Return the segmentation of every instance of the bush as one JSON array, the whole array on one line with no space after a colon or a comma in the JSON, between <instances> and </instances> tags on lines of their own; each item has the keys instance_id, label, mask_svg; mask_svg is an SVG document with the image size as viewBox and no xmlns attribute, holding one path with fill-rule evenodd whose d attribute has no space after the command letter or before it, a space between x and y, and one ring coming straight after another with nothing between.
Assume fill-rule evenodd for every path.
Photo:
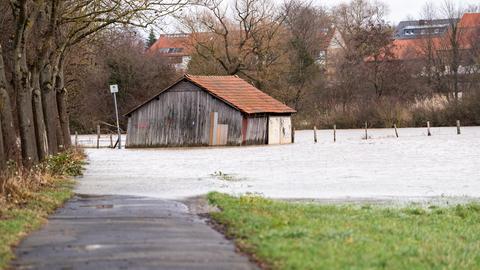
<instances>
[{"instance_id":1,"label":"bush","mask_svg":"<svg viewBox=\"0 0 480 270\"><path fill-rule=\"evenodd\" d=\"M27 203L32 197L35 192L42 188L51 186L65 180L69 177L81 175L83 171L83 166L85 163L85 155L80 150L70 150L51 157L30 169L20 168L13 163L9 164L7 170L0 172L0 207L10 204L17 205L21 205Z\"/></svg>"},{"instance_id":2,"label":"bush","mask_svg":"<svg viewBox=\"0 0 480 270\"><path fill-rule=\"evenodd\" d=\"M71 150L73 151L68 151L60 153L54 156L49 157L45 162L45 168L46 172L54 176L78 176L82 174L83 170L83 165L85 164L84 159L83 153L79 152L76 150Z\"/></svg>"}]
</instances>

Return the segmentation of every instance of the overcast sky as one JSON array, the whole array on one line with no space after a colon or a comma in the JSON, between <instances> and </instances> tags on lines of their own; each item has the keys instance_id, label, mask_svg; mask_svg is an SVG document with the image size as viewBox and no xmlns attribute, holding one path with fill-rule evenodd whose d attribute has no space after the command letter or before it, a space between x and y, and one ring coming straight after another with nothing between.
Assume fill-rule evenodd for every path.
<instances>
[{"instance_id":1,"label":"overcast sky","mask_svg":"<svg viewBox=\"0 0 480 270\"><path fill-rule=\"evenodd\" d=\"M418 18L425 3L430 2L437 3L435 4L440 5L444 2L441 0L430 1L426 0L383 0L382 2L388 5L390 13L388 16L388 20L393 23L397 23L409 17ZM344 2L348 2L350 1L328 0L313 0L318 4L322 5L331 6ZM474 4L479 5L480 0L453 0L463 6L466 6Z\"/></svg>"}]
</instances>

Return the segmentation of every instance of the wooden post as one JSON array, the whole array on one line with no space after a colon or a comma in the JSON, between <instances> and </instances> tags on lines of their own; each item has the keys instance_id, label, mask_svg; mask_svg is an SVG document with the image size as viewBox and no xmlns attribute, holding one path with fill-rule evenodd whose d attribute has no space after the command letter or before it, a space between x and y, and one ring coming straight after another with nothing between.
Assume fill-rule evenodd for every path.
<instances>
[{"instance_id":1,"label":"wooden post","mask_svg":"<svg viewBox=\"0 0 480 270\"><path fill-rule=\"evenodd\" d=\"M110 137L110 148L114 148L113 145L114 147L113 142L113 137L111 133L109 137Z\"/></svg>"},{"instance_id":2,"label":"wooden post","mask_svg":"<svg viewBox=\"0 0 480 270\"><path fill-rule=\"evenodd\" d=\"M368 123L366 120L365 125L365 140L368 140Z\"/></svg>"},{"instance_id":3,"label":"wooden post","mask_svg":"<svg viewBox=\"0 0 480 270\"><path fill-rule=\"evenodd\" d=\"M210 128L209 145L212 146L217 145L217 138L218 120L218 112L211 112L210 115Z\"/></svg>"},{"instance_id":4,"label":"wooden post","mask_svg":"<svg viewBox=\"0 0 480 270\"><path fill-rule=\"evenodd\" d=\"M75 148L79 147L78 146L78 133L79 132L75 131Z\"/></svg>"},{"instance_id":5,"label":"wooden post","mask_svg":"<svg viewBox=\"0 0 480 270\"><path fill-rule=\"evenodd\" d=\"M399 138L398 129L397 131L397 126L398 125L394 124L394 128L396 137Z\"/></svg>"},{"instance_id":6,"label":"wooden post","mask_svg":"<svg viewBox=\"0 0 480 270\"><path fill-rule=\"evenodd\" d=\"M295 143L295 129L292 125L292 143Z\"/></svg>"},{"instance_id":7,"label":"wooden post","mask_svg":"<svg viewBox=\"0 0 480 270\"><path fill-rule=\"evenodd\" d=\"M317 143L317 130L315 125L314 128L314 143Z\"/></svg>"},{"instance_id":8,"label":"wooden post","mask_svg":"<svg viewBox=\"0 0 480 270\"><path fill-rule=\"evenodd\" d=\"M333 130L334 128L333 132L334 142L336 142L336 126L334 123Z\"/></svg>"},{"instance_id":9,"label":"wooden post","mask_svg":"<svg viewBox=\"0 0 480 270\"><path fill-rule=\"evenodd\" d=\"M97 125L97 149L100 148L100 131L101 133L100 129L100 125Z\"/></svg>"},{"instance_id":10,"label":"wooden post","mask_svg":"<svg viewBox=\"0 0 480 270\"><path fill-rule=\"evenodd\" d=\"M427 121L427 134L428 136L432 136L430 129L430 121Z\"/></svg>"},{"instance_id":11,"label":"wooden post","mask_svg":"<svg viewBox=\"0 0 480 270\"><path fill-rule=\"evenodd\" d=\"M461 125L460 120L458 120L456 121L457 129L457 135L461 135Z\"/></svg>"}]
</instances>

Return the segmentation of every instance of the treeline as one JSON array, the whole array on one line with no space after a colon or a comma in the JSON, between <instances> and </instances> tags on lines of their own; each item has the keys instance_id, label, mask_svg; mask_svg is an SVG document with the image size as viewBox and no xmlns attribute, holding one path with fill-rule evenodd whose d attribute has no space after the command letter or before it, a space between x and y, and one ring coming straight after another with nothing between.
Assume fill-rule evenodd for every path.
<instances>
[{"instance_id":1,"label":"treeline","mask_svg":"<svg viewBox=\"0 0 480 270\"><path fill-rule=\"evenodd\" d=\"M211 1L180 19L183 31L193 33L194 52L189 67L189 73L208 75L221 74L238 75L248 80L264 91L292 106L299 112L295 118L295 125L300 128L336 126L347 128L361 127L366 120L374 126L379 127L424 125L425 121L429 120L438 125L453 125L458 118L466 124L480 124L479 97L480 93L480 54L478 48L480 33L471 37L467 46L457 23L464 13L478 11L478 6L461 7L454 1L447 1L438 6L427 4L421 17L426 20L444 18L449 20L449 30L442 39L433 46L428 37L413 50L421 50L422 57L398 59L398 48L393 39L394 27L386 21L387 7L379 1L356 0L330 8L317 7L304 1L295 1L278 5L274 1L240 0L226 8L226 3ZM470 67L468 74L461 71L464 66Z\"/></svg>"},{"instance_id":2,"label":"treeline","mask_svg":"<svg viewBox=\"0 0 480 270\"><path fill-rule=\"evenodd\" d=\"M127 25L146 26L153 24L156 20L181 8L187 2L182 0L168 2L143 0L139 1L125 1L55 0L50 1L18 0L0 1L0 4L0 87L0 169L4 169L8 161L29 168L50 156L71 147L68 108L72 108L67 87L75 78L80 81L91 79L80 77L76 70L69 66L75 57L82 58L83 51L76 51L86 44L95 43L100 34L105 30ZM81 61L89 61L88 57L84 57Z\"/></svg>"},{"instance_id":3,"label":"treeline","mask_svg":"<svg viewBox=\"0 0 480 270\"><path fill-rule=\"evenodd\" d=\"M156 53L146 53L146 47L142 36L133 29L125 27L106 31L98 35L95 41L78 47L76 51L81 53L70 58L66 76L70 78L68 86L70 93L68 100L70 115L70 125L72 132L77 132L81 134L95 133L97 124L101 124L103 134L115 130L115 115L113 98L109 90L109 84L118 84L120 88L117 98L120 116L124 114L129 110L156 94L177 79L179 75L164 57ZM126 118L120 117L121 129L126 130Z\"/></svg>"}]
</instances>

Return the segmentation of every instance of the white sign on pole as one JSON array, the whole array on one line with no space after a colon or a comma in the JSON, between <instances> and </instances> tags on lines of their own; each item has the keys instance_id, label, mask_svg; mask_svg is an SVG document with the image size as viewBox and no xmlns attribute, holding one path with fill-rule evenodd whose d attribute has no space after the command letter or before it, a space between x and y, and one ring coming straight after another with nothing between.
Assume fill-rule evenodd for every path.
<instances>
[{"instance_id":1,"label":"white sign on pole","mask_svg":"<svg viewBox=\"0 0 480 270\"><path fill-rule=\"evenodd\" d=\"M110 85L110 91L113 95L113 93L118 93L118 85L114 84L116 85Z\"/></svg>"}]
</instances>

